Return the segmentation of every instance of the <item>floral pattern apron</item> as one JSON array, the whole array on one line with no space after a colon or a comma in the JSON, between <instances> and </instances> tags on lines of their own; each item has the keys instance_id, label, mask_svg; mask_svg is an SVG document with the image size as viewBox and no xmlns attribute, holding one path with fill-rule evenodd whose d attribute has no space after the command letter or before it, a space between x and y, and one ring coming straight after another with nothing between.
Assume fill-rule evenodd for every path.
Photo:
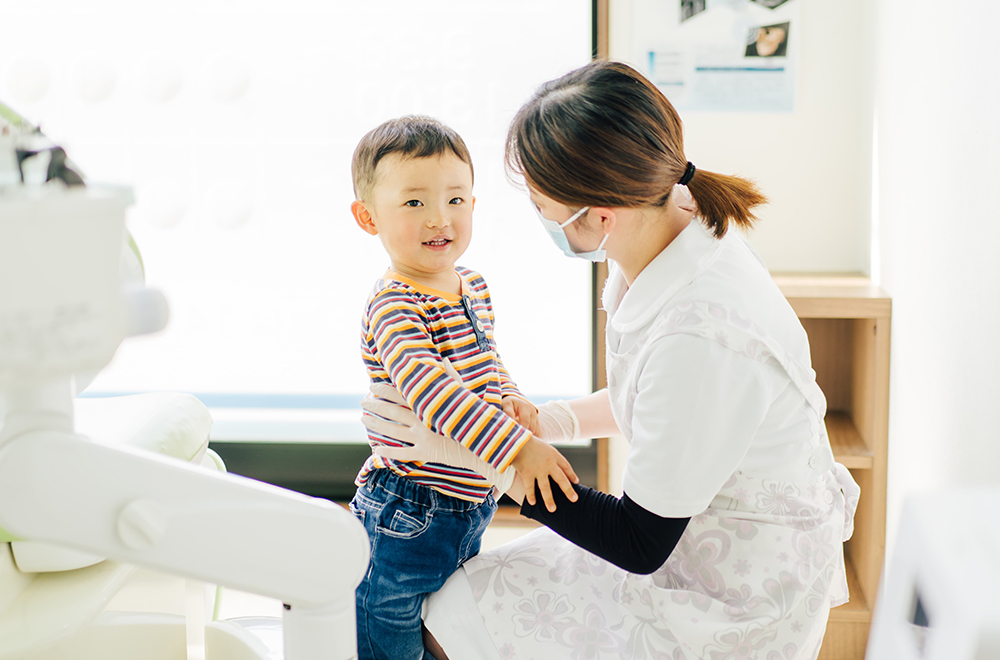
<instances>
[{"instance_id":1,"label":"floral pattern apron","mask_svg":"<svg viewBox=\"0 0 1000 660\"><path fill-rule=\"evenodd\" d=\"M818 655L830 608L848 601L842 542L850 538L859 490L846 468L833 461L823 421L826 403L812 370L797 362L758 326L735 311L710 303L686 303L662 311L643 331L631 350L620 355L609 345L608 370L612 408L625 438L631 438L630 420L642 350L658 337L678 332L702 336L762 362L777 361L803 395L814 425L800 465L778 466L764 474L748 474L738 468L704 512L692 518L682 538L664 565L651 575L632 575L543 528L468 561L465 568L473 595L502 659L720 660L724 659L809 660Z\"/></svg>"}]
</instances>

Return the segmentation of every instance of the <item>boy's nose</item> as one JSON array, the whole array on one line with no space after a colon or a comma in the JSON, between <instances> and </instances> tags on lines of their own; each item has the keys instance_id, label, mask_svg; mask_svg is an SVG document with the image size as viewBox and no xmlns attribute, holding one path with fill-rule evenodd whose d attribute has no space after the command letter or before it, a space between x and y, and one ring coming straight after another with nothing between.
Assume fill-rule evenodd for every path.
<instances>
[{"instance_id":1,"label":"boy's nose","mask_svg":"<svg viewBox=\"0 0 1000 660\"><path fill-rule=\"evenodd\" d=\"M447 213L443 211L439 211L428 214L427 221L427 227L448 227L451 223Z\"/></svg>"}]
</instances>

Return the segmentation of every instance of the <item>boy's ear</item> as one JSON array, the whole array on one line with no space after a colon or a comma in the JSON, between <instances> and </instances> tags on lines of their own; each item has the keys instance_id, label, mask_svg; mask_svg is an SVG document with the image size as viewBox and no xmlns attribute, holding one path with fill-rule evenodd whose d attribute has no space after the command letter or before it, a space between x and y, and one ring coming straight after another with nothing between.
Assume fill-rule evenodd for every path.
<instances>
[{"instance_id":1,"label":"boy's ear","mask_svg":"<svg viewBox=\"0 0 1000 660\"><path fill-rule=\"evenodd\" d=\"M352 213L359 227L367 233L371 235L378 235L378 230L374 223L373 219L364 202L360 200L355 200L351 206Z\"/></svg>"}]
</instances>

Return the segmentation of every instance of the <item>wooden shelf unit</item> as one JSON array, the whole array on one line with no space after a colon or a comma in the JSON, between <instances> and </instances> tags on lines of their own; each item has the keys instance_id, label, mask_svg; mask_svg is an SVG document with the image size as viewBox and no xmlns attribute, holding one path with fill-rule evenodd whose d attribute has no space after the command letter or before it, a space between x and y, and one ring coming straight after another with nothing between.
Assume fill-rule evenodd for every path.
<instances>
[{"instance_id":1,"label":"wooden shelf unit","mask_svg":"<svg viewBox=\"0 0 1000 660\"><path fill-rule=\"evenodd\" d=\"M772 276L799 317L809 336L812 364L828 403L826 425L836 460L848 468L861 488L853 537L845 546L851 602L831 611L825 640L819 656L821 660L860 660L864 658L870 622L885 551L886 482L887 466L889 351L891 311L891 299L862 275L844 274L804 274L776 273Z\"/></svg>"}]
</instances>

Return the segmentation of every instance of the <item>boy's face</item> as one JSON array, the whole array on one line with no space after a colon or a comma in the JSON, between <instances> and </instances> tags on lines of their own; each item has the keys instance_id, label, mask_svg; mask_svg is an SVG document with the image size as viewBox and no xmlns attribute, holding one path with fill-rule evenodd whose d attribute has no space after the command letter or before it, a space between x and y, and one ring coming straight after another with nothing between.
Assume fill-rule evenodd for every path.
<instances>
[{"instance_id":1,"label":"boy's face","mask_svg":"<svg viewBox=\"0 0 1000 660\"><path fill-rule=\"evenodd\" d=\"M393 269L401 275L418 279L433 279L438 276L452 276L456 260L464 253L470 243L472 231L472 214L475 200L472 194L472 175L470 166L449 151L432 157L413 158L393 153L379 161L376 171L376 182L370 201L356 202L352 209L359 224L370 233L378 235L391 260Z\"/></svg>"}]
</instances>

